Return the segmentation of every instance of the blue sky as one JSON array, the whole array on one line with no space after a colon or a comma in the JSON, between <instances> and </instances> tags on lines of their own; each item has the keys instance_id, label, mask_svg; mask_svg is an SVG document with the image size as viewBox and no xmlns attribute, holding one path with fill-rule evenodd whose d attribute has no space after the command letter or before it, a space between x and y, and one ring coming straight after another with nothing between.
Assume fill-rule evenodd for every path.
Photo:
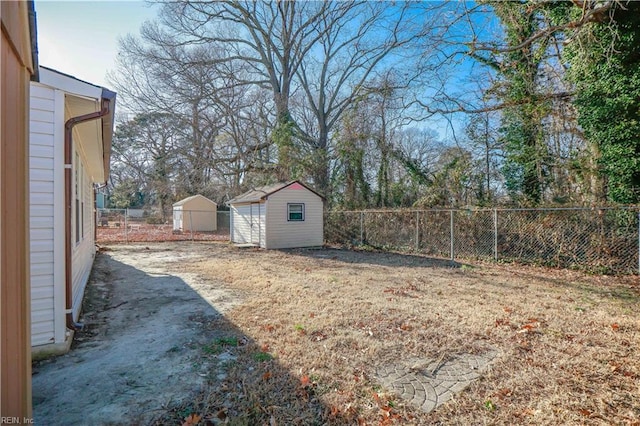
<instances>
[{"instance_id":1,"label":"blue sky","mask_svg":"<svg viewBox=\"0 0 640 426\"><path fill-rule=\"evenodd\" d=\"M118 39L129 33L137 35L142 24L146 21L155 19L159 9L159 5L150 5L142 1L72 1L34 0L37 17L39 60L40 64L60 71L94 84L111 88L106 78L107 71L114 71L118 50ZM422 125L437 128L442 136L448 134L450 130L444 120L435 117Z\"/></svg>"},{"instance_id":2,"label":"blue sky","mask_svg":"<svg viewBox=\"0 0 640 426\"><path fill-rule=\"evenodd\" d=\"M152 7L141 1L35 1L37 21L39 57L40 64L60 71L94 84L109 87L106 77L106 72L114 69L118 48L118 39L128 33L137 34L142 23L156 17L158 6Z\"/></svg>"}]
</instances>

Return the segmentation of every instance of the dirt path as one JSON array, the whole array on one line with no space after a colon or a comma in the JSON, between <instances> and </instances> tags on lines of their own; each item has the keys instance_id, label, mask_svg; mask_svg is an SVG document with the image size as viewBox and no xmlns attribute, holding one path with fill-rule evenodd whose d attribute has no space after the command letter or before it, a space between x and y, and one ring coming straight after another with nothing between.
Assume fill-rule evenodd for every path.
<instances>
[{"instance_id":1,"label":"dirt path","mask_svg":"<svg viewBox=\"0 0 640 426\"><path fill-rule=\"evenodd\" d=\"M223 283L204 279L199 275L181 270L180 263L195 260L206 255L206 250L190 250L191 243L112 246L109 251L98 254L85 300L83 319L86 330L77 334L72 351L63 356L34 365L33 386L34 416L38 425L101 424L144 424L161 414L162 409L179 404L181 399L189 398L196 394L216 367L211 360L201 357L202 348L215 337L216 332L204 326L239 302L240 296L224 288Z\"/></svg>"}]
</instances>

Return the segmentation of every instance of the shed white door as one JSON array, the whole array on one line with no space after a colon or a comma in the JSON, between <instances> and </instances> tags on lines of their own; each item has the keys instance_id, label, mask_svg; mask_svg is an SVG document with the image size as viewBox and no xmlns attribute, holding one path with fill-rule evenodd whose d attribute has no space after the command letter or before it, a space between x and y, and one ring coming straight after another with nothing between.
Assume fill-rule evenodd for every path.
<instances>
[{"instance_id":1,"label":"shed white door","mask_svg":"<svg viewBox=\"0 0 640 426\"><path fill-rule=\"evenodd\" d=\"M232 242L241 244L249 243L251 239L251 205L241 205L239 206L232 206L231 210L232 218Z\"/></svg>"},{"instance_id":2,"label":"shed white door","mask_svg":"<svg viewBox=\"0 0 640 426\"><path fill-rule=\"evenodd\" d=\"M183 228L183 216L182 207L175 207L173 213L173 230L182 230Z\"/></svg>"},{"instance_id":3,"label":"shed white door","mask_svg":"<svg viewBox=\"0 0 640 426\"><path fill-rule=\"evenodd\" d=\"M261 226L261 213L260 209L261 203L252 203L250 207L251 215L251 243L260 245L261 241L260 242Z\"/></svg>"}]
</instances>

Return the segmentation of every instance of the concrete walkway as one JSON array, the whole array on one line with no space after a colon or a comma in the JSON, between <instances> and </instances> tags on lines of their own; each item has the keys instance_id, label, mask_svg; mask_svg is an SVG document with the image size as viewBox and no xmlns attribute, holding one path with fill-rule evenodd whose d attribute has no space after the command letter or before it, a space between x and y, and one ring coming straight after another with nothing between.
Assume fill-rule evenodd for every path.
<instances>
[{"instance_id":1,"label":"concrete walkway","mask_svg":"<svg viewBox=\"0 0 640 426\"><path fill-rule=\"evenodd\" d=\"M76 334L76 345L68 354L37 363L33 370L33 410L36 424L49 426L64 425L139 425L155 424L154 419L172 408L192 399L222 367L219 358L203 357L202 348L214 340L218 331L208 326L211 322L222 323L223 314L241 301L241 296L225 288L223 282L210 279L184 269L184 263L210 257L209 251L193 249L194 245L175 243L151 244L144 245L115 245L97 256L88 288L82 320L85 324L84 334Z\"/></svg>"}]
</instances>

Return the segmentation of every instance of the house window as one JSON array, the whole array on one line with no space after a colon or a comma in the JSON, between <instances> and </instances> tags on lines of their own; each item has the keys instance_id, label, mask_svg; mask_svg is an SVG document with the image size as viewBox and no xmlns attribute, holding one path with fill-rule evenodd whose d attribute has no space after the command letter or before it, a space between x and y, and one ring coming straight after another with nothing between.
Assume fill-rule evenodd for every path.
<instances>
[{"instance_id":1,"label":"house window","mask_svg":"<svg viewBox=\"0 0 640 426\"><path fill-rule=\"evenodd\" d=\"M300 203L288 203L287 206L288 217L288 221L304 221L304 204Z\"/></svg>"},{"instance_id":2,"label":"house window","mask_svg":"<svg viewBox=\"0 0 640 426\"><path fill-rule=\"evenodd\" d=\"M75 158L74 177L75 189L74 194L75 192L75 242L79 244L81 232L81 222L80 199L80 192L81 188L80 179L80 163L78 154L76 151Z\"/></svg>"},{"instance_id":3,"label":"house window","mask_svg":"<svg viewBox=\"0 0 640 426\"><path fill-rule=\"evenodd\" d=\"M85 234L85 197L86 195L84 171L82 164L80 164L80 184L81 188L80 193L80 204L81 224L80 228L81 232L81 239L84 240Z\"/></svg>"},{"instance_id":4,"label":"house window","mask_svg":"<svg viewBox=\"0 0 640 426\"><path fill-rule=\"evenodd\" d=\"M85 230L84 205L85 205L84 201L84 171L77 151L75 154L74 181L75 193L75 241L77 243L84 239Z\"/></svg>"}]
</instances>

